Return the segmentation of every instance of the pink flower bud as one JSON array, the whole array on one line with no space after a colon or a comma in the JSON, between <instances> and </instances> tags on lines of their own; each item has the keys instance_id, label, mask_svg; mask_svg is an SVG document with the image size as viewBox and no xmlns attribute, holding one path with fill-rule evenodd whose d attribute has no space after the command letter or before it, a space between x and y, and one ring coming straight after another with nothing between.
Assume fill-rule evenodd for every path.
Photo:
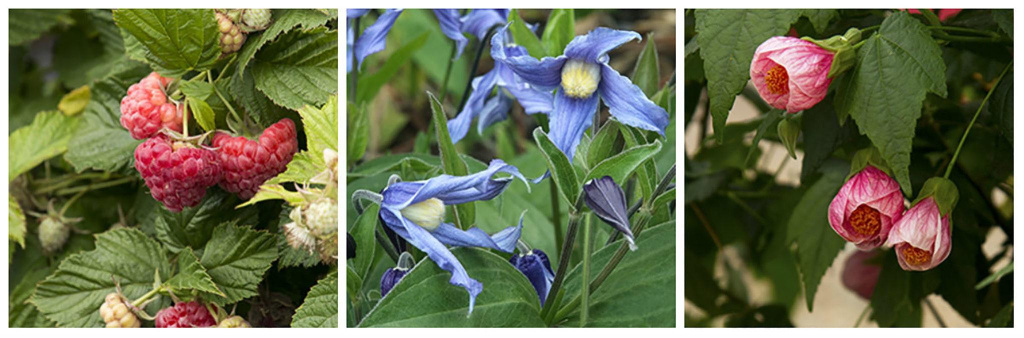
<instances>
[{"instance_id":1,"label":"pink flower bud","mask_svg":"<svg viewBox=\"0 0 1024 338\"><path fill-rule=\"evenodd\" d=\"M881 271L881 266L868 261L873 258L878 254L874 251L857 251L847 258L842 274L842 282L845 287L867 300L871 298Z\"/></svg>"},{"instance_id":2,"label":"pink flower bud","mask_svg":"<svg viewBox=\"0 0 1024 338\"><path fill-rule=\"evenodd\" d=\"M828 76L833 60L834 53L827 50L812 42L791 37L777 36L765 41L756 49L750 69L750 76L761 97L773 107L795 113L812 107L824 98L831 80Z\"/></svg>"},{"instance_id":3,"label":"pink flower bud","mask_svg":"<svg viewBox=\"0 0 1024 338\"><path fill-rule=\"evenodd\" d=\"M963 9L939 9L937 15L942 23L943 22L959 13ZM907 12L911 14L922 14L918 9L908 9Z\"/></svg>"},{"instance_id":4,"label":"pink flower bud","mask_svg":"<svg viewBox=\"0 0 1024 338\"><path fill-rule=\"evenodd\" d=\"M868 165L844 184L829 206L829 221L834 231L846 240L855 244L861 250L870 250L878 247L885 243L893 224L900 218L904 210L903 197L898 183L882 171L872 166Z\"/></svg>"},{"instance_id":5,"label":"pink flower bud","mask_svg":"<svg viewBox=\"0 0 1024 338\"><path fill-rule=\"evenodd\" d=\"M949 215L942 216L938 206L932 197L927 197L908 210L894 225L889 235L886 245L893 247L896 252L900 266L905 270L912 271L922 271L932 269L947 258L951 249L951 240Z\"/></svg>"}]
</instances>

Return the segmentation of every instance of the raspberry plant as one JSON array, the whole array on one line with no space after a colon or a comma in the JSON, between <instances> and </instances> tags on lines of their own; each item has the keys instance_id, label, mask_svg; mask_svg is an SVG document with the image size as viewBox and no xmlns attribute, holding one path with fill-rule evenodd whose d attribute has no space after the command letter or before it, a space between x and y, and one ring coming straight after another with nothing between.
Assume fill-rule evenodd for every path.
<instances>
[{"instance_id":1,"label":"raspberry plant","mask_svg":"<svg viewBox=\"0 0 1024 338\"><path fill-rule=\"evenodd\" d=\"M11 10L10 40L11 70L9 212L10 327L276 327L337 327L337 33L337 10L199 9L89 10ZM305 229L308 236L300 238L287 229Z\"/></svg>"}]
</instances>

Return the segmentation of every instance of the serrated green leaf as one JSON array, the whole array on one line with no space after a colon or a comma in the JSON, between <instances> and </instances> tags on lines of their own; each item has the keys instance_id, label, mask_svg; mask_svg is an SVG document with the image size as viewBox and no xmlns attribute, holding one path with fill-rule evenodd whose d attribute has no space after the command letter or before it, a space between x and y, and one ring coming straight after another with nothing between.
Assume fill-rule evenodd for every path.
<instances>
[{"instance_id":1,"label":"serrated green leaf","mask_svg":"<svg viewBox=\"0 0 1024 338\"><path fill-rule=\"evenodd\" d=\"M257 285L263 280L263 275L270 267L273 261L277 259L278 255L275 236L265 231L253 230L247 227L236 226L231 224L222 224L214 229L212 238L207 242L200 262L216 284L225 293L225 297L209 297L212 302L222 306L226 304L230 304L257 294Z\"/></svg>"},{"instance_id":2,"label":"serrated green leaf","mask_svg":"<svg viewBox=\"0 0 1024 338\"><path fill-rule=\"evenodd\" d=\"M240 224L252 224L256 222L257 212L251 208L236 212L233 207L237 200L231 194L218 190L210 190L197 206L185 208L180 212L172 212L163 207L159 208L158 216L155 221L156 237L165 244L170 252L177 253L187 247L200 248L212 239L214 228L224 222L236 222Z\"/></svg>"},{"instance_id":3,"label":"serrated green leaf","mask_svg":"<svg viewBox=\"0 0 1024 338\"><path fill-rule=\"evenodd\" d=\"M1006 34L1011 38L1013 38L1013 9L992 9L992 15L993 19Z\"/></svg>"},{"instance_id":4,"label":"serrated green leaf","mask_svg":"<svg viewBox=\"0 0 1024 338\"><path fill-rule=\"evenodd\" d=\"M215 120L215 113L207 102L202 99L194 98L190 97L186 99L191 115L204 131L211 131L216 129Z\"/></svg>"},{"instance_id":5,"label":"serrated green leaf","mask_svg":"<svg viewBox=\"0 0 1024 338\"><path fill-rule=\"evenodd\" d=\"M676 248L675 221L648 228L637 240L638 249L625 255L615 269L591 296L589 313L587 327L674 327L676 316L676 285L675 260ZM581 291L581 265L577 265L566 277L564 299L573 299ZM605 266L621 245L609 245L593 253L590 264L594 267ZM579 327L579 310L572 312L564 326L571 327ZM597 273L592 273L590 277L591 282L597 278Z\"/></svg>"},{"instance_id":6,"label":"serrated green leaf","mask_svg":"<svg viewBox=\"0 0 1024 338\"><path fill-rule=\"evenodd\" d=\"M70 10L66 9L9 9L8 15L9 25L8 41L10 46L15 46L24 44L35 40L55 26L59 24L62 20L67 20L66 16Z\"/></svg>"},{"instance_id":7,"label":"serrated green leaf","mask_svg":"<svg viewBox=\"0 0 1024 338\"><path fill-rule=\"evenodd\" d=\"M94 250L74 254L63 260L55 272L38 285L30 301L49 319L55 321L60 327L103 327L104 323L97 310L104 301L105 295L115 291L115 281L119 284L125 297L135 300L152 289L156 272L161 276L170 276L170 268L167 257L159 244L137 229L126 228L106 232L96 235L96 246ZM149 304L146 309L152 314L170 301L169 300Z\"/></svg>"},{"instance_id":8,"label":"serrated green leaf","mask_svg":"<svg viewBox=\"0 0 1024 338\"><path fill-rule=\"evenodd\" d=\"M422 259L364 318L358 327L539 327L545 325L539 316L539 299L535 290L522 273L517 270L502 257L488 251L476 248L456 248L451 251L466 269L469 276L485 285L484 291L480 293L476 299L473 313L468 316L469 297L464 288L449 284L450 273L441 269L429 258Z\"/></svg>"},{"instance_id":9,"label":"serrated green leaf","mask_svg":"<svg viewBox=\"0 0 1024 338\"><path fill-rule=\"evenodd\" d=\"M294 111L285 108L276 104L272 101L262 92L256 89L255 81L252 72L246 72L243 74L234 76L230 82L230 94L227 98L235 100L238 104L242 106L247 115L261 125L268 125L276 122L283 118L290 116L294 116Z\"/></svg>"},{"instance_id":10,"label":"serrated green leaf","mask_svg":"<svg viewBox=\"0 0 1024 338\"><path fill-rule=\"evenodd\" d=\"M142 67L133 67L96 83L91 86L91 99L81 117L82 123L74 132L64 158L79 172L89 169L120 173L126 175L137 175L132 165L134 158L134 150L142 141L133 139L128 132L120 123L120 102L130 86L150 72Z\"/></svg>"},{"instance_id":11,"label":"serrated green leaf","mask_svg":"<svg viewBox=\"0 0 1024 338\"><path fill-rule=\"evenodd\" d=\"M118 26L134 37L146 52L146 60L158 70L162 75L170 77L179 77L189 71L204 71L210 69L220 56L219 33L213 9L119 9L113 11L113 17Z\"/></svg>"},{"instance_id":12,"label":"serrated green leaf","mask_svg":"<svg viewBox=\"0 0 1024 338\"><path fill-rule=\"evenodd\" d=\"M296 311L292 319L291 327L334 328L338 327L338 272L335 270L322 279L318 281L316 285L311 288L302 304Z\"/></svg>"},{"instance_id":13,"label":"serrated green leaf","mask_svg":"<svg viewBox=\"0 0 1024 338\"><path fill-rule=\"evenodd\" d=\"M620 153L604 160L597 164L586 176L584 182L597 178L606 176L610 176L617 182L625 182L626 177L639 168L641 164L650 159L661 150L662 146L660 140L655 140L654 143L639 145L625 149Z\"/></svg>"},{"instance_id":14,"label":"serrated green leaf","mask_svg":"<svg viewBox=\"0 0 1024 338\"><path fill-rule=\"evenodd\" d=\"M274 186L286 182L299 182L301 183L308 182L311 178L324 171L325 167L322 155L315 154L310 151L303 151L294 155L292 161L288 163L286 171L266 182L261 187L261 191L263 187Z\"/></svg>"},{"instance_id":15,"label":"serrated green leaf","mask_svg":"<svg viewBox=\"0 0 1024 338\"><path fill-rule=\"evenodd\" d=\"M828 208L831 201L835 196L844 182L847 170L845 165L837 164L829 167L825 174L808 189L793 210L787 225L787 244L795 240L797 244L797 254L798 266L801 273L804 286L806 303L809 311L813 311L814 297L822 278L827 270L832 264L836 256L842 249L846 242L833 231L828 222Z\"/></svg>"},{"instance_id":16,"label":"serrated green leaf","mask_svg":"<svg viewBox=\"0 0 1024 338\"><path fill-rule=\"evenodd\" d=\"M659 84L660 80L659 60L657 48L653 38L653 34L648 34L647 38L647 42L637 59L631 79L633 83L639 87L647 97L652 97L660 88Z\"/></svg>"},{"instance_id":17,"label":"serrated green leaf","mask_svg":"<svg viewBox=\"0 0 1024 338\"><path fill-rule=\"evenodd\" d=\"M347 162L349 167L354 166L355 162L362 158L366 150L369 140L369 113L364 106L358 106L350 102L347 106Z\"/></svg>"},{"instance_id":18,"label":"serrated green leaf","mask_svg":"<svg viewBox=\"0 0 1024 338\"><path fill-rule=\"evenodd\" d=\"M545 27L541 40L544 46L548 56L552 56L561 55L567 45L575 36L575 16L574 9L553 9L549 15Z\"/></svg>"},{"instance_id":19,"label":"serrated green leaf","mask_svg":"<svg viewBox=\"0 0 1024 338\"><path fill-rule=\"evenodd\" d=\"M307 31L292 31L282 35L256 53L252 68L256 87L275 103L289 109L298 109L305 105L323 106L329 96L338 92L338 39L336 31L329 31L325 28L318 28Z\"/></svg>"},{"instance_id":20,"label":"serrated green leaf","mask_svg":"<svg viewBox=\"0 0 1024 338\"><path fill-rule=\"evenodd\" d=\"M36 327L55 327L55 323L45 318L34 305L28 302L29 299L38 283L51 273L51 269L48 267L41 269L34 269L24 275L10 293L10 300L8 325L13 328Z\"/></svg>"},{"instance_id":21,"label":"serrated green leaf","mask_svg":"<svg viewBox=\"0 0 1024 338\"><path fill-rule=\"evenodd\" d=\"M372 101L381 88L393 78L403 66L409 64L409 61L417 51L425 45L429 37L429 32L424 32L408 44L404 44L397 50L389 56L382 67L373 72L360 72L355 102L362 104Z\"/></svg>"},{"instance_id":22,"label":"serrated green leaf","mask_svg":"<svg viewBox=\"0 0 1024 338\"><path fill-rule=\"evenodd\" d=\"M546 133L543 132L542 127L538 127L532 132L536 143L543 154L547 163L553 181L558 187L568 206L573 207L580 192L580 181L575 169L562 151L555 146Z\"/></svg>"},{"instance_id":23,"label":"serrated green leaf","mask_svg":"<svg viewBox=\"0 0 1024 338\"><path fill-rule=\"evenodd\" d=\"M824 32L831 20L839 16L838 10L834 9L800 9L800 15L807 18L817 32Z\"/></svg>"},{"instance_id":24,"label":"serrated green leaf","mask_svg":"<svg viewBox=\"0 0 1024 338\"><path fill-rule=\"evenodd\" d=\"M218 295L222 297L226 295L218 288L199 261L192 249L188 247L178 253L177 259L178 263L178 273L164 282L164 286L172 288L175 292L190 291L194 290Z\"/></svg>"},{"instance_id":25,"label":"serrated green leaf","mask_svg":"<svg viewBox=\"0 0 1024 338\"><path fill-rule=\"evenodd\" d=\"M895 254L886 253L882 264L877 283L871 298L872 316L880 327L892 327L904 318L916 315L920 321L920 304L914 304L910 296L912 284L911 274L901 269L899 265Z\"/></svg>"},{"instance_id":26,"label":"serrated green leaf","mask_svg":"<svg viewBox=\"0 0 1024 338\"><path fill-rule=\"evenodd\" d=\"M9 228L9 240L19 244L23 249L25 246L25 237L27 230L26 231L25 217L23 212L15 197L9 193L9 210L8 214Z\"/></svg>"},{"instance_id":27,"label":"serrated green leaf","mask_svg":"<svg viewBox=\"0 0 1024 338\"><path fill-rule=\"evenodd\" d=\"M529 29L524 22L516 9L512 9L508 16L509 30L516 44L520 45L527 49L528 53L535 58L539 58L547 56L545 48L534 32Z\"/></svg>"},{"instance_id":28,"label":"serrated green leaf","mask_svg":"<svg viewBox=\"0 0 1024 338\"><path fill-rule=\"evenodd\" d=\"M274 40L280 35L293 30L294 27L299 27L303 30L309 30L316 27L323 26L331 20L337 18L337 12L332 14L310 9L272 9L272 15L273 21L267 29L261 32L249 36L246 42L238 53L238 66L236 69L236 75L240 76L244 74L248 64L260 49L269 42Z\"/></svg>"},{"instance_id":29,"label":"serrated green leaf","mask_svg":"<svg viewBox=\"0 0 1024 338\"><path fill-rule=\"evenodd\" d=\"M921 115L922 102L928 92L946 97L945 73L946 69L938 44L932 39L929 31L920 22L904 12L899 12L885 19L878 32L867 39L858 51L858 63L838 84L835 106L841 122L849 115L856 121L861 134L866 135L880 152L891 168L904 193L909 196L912 192L909 171L911 147L917 120Z\"/></svg>"},{"instance_id":30,"label":"serrated green leaf","mask_svg":"<svg viewBox=\"0 0 1024 338\"><path fill-rule=\"evenodd\" d=\"M756 47L771 37L785 34L799 15L799 10L777 9L698 9L694 11L700 55L704 62L704 72L708 81L707 87L715 137L720 143L724 140L725 124L736 97L749 80L749 69Z\"/></svg>"},{"instance_id":31,"label":"serrated green leaf","mask_svg":"<svg viewBox=\"0 0 1024 338\"><path fill-rule=\"evenodd\" d=\"M1014 74L1012 68L998 84L997 87L992 89L993 91L988 108L989 111L993 113L995 119L1003 135L1008 141L1013 142L1013 112Z\"/></svg>"},{"instance_id":32,"label":"serrated green leaf","mask_svg":"<svg viewBox=\"0 0 1024 338\"><path fill-rule=\"evenodd\" d=\"M58 106L58 110L68 116L75 116L82 112L90 100L91 96L89 87L86 85L75 89L63 96Z\"/></svg>"},{"instance_id":33,"label":"serrated green leaf","mask_svg":"<svg viewBox=\"0 0 1024 338\"><path fill-rule=\"evenodd\" d=\"M57 111L47 111L38 113L31 124L14 131L9 137L9 182L50 158L60 155L66 151L72 135L79 123L79 118L65 116Z\"/></svg>"},{"instance_id":34,"label":"serrated green leaf","mask_svg":"<svg viewBox=\"0 0 1024 338\"><path fill-rule=\"evenodd\" d=\"M447 118L442 105L432 93L428 92L431 105L432 115L432 121L438 143L438 147L442 166L445 174L456 176L463 176L468 175L468 169L465 162L461 159L451 139L447 126ZM455 216L455 225L461 229L468 229L474 224L475 218L475 210L473 202L459 204L454 206Z\"/></svg>"},{"instance_id":35,"label":"serrated green leaf","mask_svg":"<svg viewBox=\"0 0 1024 338\"><path fill-rule=\"evenodd\" d=\"M327 96L322 99L326 102L318 108L310 105L306 105L297 110L301 117L307 140L307 150L320 157L319 164L324 164L322 154L325 149L338 150L338 97L336 94Z\"/></svg>"},{"instance_id":36,"label":"serrated green leaf","mask_svg":"<svg viewBox=\"0 0 1024 338\"><path fill-rule=\"evenodd\" d=\"M245 202L237 206L237 208L241 208L258 203L259 202L270 200L284 200L292 205L298 205L298 204L306 201L304 196L301 193L287 190L284 186L276 184L267 183L260 186L260 188L255 195Z\"/></svg>"}]
</instances>

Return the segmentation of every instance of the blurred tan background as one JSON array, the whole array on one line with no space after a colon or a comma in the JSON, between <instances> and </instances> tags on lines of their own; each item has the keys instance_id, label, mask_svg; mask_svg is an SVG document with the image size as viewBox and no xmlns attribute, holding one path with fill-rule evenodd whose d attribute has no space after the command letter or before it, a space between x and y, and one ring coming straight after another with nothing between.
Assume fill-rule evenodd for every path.
<instances>
[{"instance_id":1,"label":"blurred tan background","mask_svg":"<svg viewBox=\"0 0 1024 338\"><path fill-rule=\"evenodd\" d=\"M840 277L847 258L857 250L852 244L847 244L823 277L815 298L813 313L808 312L802 295L795 303L790 317L795 327L852 327L869 303L843 286ZM756 166L757 171L770 172L777 170L788 155L784 146L778 143L763 140L758 145L763 154ZM933 294L927 297L947 327L976 327L961 316L940 296ZM701 102L685 131L686 156L691 159L698 147L701 121L705 113L703 102L707 99L706 92L701 95ZM771 298L770 284L765 281L756 280L749 271L745 271L744 278L749 288L751 303L756 305L767 304ZM726 123L735 123L755 119L761 114L754 105L743 96L738 96ZM797 158L789 160L776 178L777 183L796 186L799 182L803 152L797 149ZM722 288L727 275L722 259L728 259L731 266L743 268L742 263L733 247L725 247L715 269L715 280L723 282ZM987 258L994 257L1006 235L997 227L993 227L982 248ZM941 327L927 305L923 305L923 327ZM1001 203L1007 196L996 189L992 192L994 201ZM858 327L878 327L869 318L865 318ZM701 312L687 300L683 311ZM993 266L993 272L1007 265L1009 261L1004 259ZM751 132L744 137L749 145L755 133ZM709 118L707 130L709 136L714 132ZM720 317L715 326L721 327L725 319Z\"/></svg>"}]
</instances>

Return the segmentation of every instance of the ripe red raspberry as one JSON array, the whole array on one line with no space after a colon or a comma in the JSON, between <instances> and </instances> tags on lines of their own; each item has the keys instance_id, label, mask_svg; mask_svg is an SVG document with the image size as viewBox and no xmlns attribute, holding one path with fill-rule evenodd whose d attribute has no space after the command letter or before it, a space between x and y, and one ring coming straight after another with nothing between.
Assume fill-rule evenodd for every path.
<instances>
[{"instance_id":1,"label":"ripe red raspberry","mask_svg":"<svg viewBox=\"0 0 1024 338\"><path fill-rule=\"evenodd\" d=\"M167 128L178 132L182 131L182 110L173 103L168 101L165 91L168 84L173 79L163 77L154 71L151 74L137 83L130 86L125 97L122 99L120 107L121 113L120 122L130 133L133 138L141 140L152 136L162 128Z\"/></svg>"},{"instance_id":2,"label":"ripe red raspberry","mask_svg":"<svg viewBox=\"0 0 1024 338\"><path fill-rule=\"evenodd\" d=\"M189 207L197 205L205 194L207 188L219 182L222 176L222 171L216 155L213 151L195 147L184 142L174 141L161 133L137 146L135 153L135 166L150 189L153 198L163 203L166 208L175 212L181 211L182 207Z\"/></svg>"},{"instance_id":3,"label":"ripe red raspberry","mask_svg":"<svg viewBox=\"0 0 1024 338\"><path fill-rule=\"evenodd\" d=\"M211 327L217 325L216 321L205 306L194 301L178 303L171 307L165 308L158 312L155 319L155 326L158 328L181 328L204 327Z\"/></svg>"},{"instance_id":4,"label":"ripe red raspberry","mask_svg":"<svg viewBox=\"0 0 1024 338\"><path fill-rule=\"evenodd\" d=\"M212 143L218 155L224 176L219 185L227 191L236 194L242 199L250 199L265 181L284 171L298 149L295 125L290 119L285 118L265 129L257 141L248 139L241 136L233 137L223 132L216 133Z\"/></svg>"}]
</instances>

